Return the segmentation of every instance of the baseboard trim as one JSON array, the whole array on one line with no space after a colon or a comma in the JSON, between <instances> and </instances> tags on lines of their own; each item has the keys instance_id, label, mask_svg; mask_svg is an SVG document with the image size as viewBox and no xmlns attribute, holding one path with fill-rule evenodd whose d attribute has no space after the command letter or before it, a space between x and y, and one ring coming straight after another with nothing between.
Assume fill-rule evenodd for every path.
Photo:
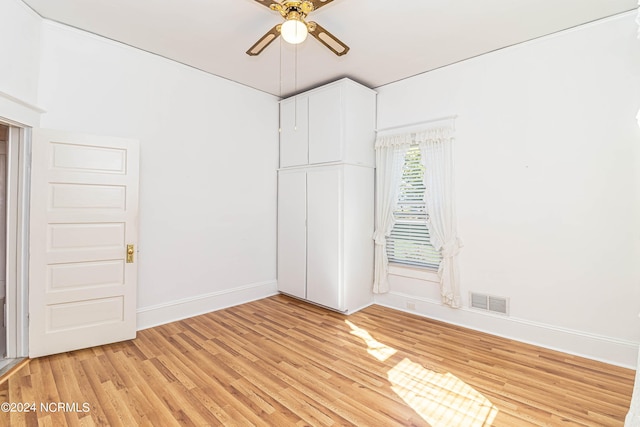
<instances>
[{"instance_id":1,"label":"baseboard trim","mask_svg":"<svg viewBox=\"0 0 640 427\"><path fill-rule=\"evenodd\" d=\"M277 281L268 281L250 284L215 292L182 299L158 305L140 308L137 311L137 330L141 330L191 317L264 298L277 294Z\"/></svg>"},{"instance_id":2,"label":"baseboard trim","mask_svg":"<svg viewBox=\"0 0 640 427\"><path fill-rule=\"evenodd\" d=\"M374 304L376 304L372 301L360 306L353 310L349 310L345 312L346 315L350 315L357 312L362 310Z\"/></svg>"},{"instance_id":3,"label":"baseboard trim","mask_svg":"<svg viewBox=\"0 0 640 427\"><path fill-rule=\"evenodd\" d=\"M517 318L487 313L464 307L454 310L442 305L440 301L418 297L398 292L391 292L384 294L375 295L375 303L387 307L479 331L506 338L515 340L614 365L632 369L636 369L639 346L636 342L608 337ZM408 310L406 306L407 302L412 302L415 306L415 310Z\"/></svg>"}]
</instances>

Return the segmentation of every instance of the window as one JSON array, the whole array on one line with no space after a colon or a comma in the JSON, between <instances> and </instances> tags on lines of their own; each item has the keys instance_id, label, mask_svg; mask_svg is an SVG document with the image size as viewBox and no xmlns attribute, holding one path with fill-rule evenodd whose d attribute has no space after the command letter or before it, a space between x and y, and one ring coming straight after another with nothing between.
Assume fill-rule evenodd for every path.
<instances>
[{"instance_id":1,"label":"window","mask_svg":"<svg viewBox=\"0 0 640 427\"><path fill-rule=\"evenodd\" d=\"M428 215L424 198L425 188L423 181L424 167L421 162L421 153L418 145L412 145L406 154L403 165L397 206L394 212L395 224L387 241L387 255L390 262L419 267L437 269L441 260L441 255L431 244L430 236L426 223Z\"/></svg>"}]
</instances>

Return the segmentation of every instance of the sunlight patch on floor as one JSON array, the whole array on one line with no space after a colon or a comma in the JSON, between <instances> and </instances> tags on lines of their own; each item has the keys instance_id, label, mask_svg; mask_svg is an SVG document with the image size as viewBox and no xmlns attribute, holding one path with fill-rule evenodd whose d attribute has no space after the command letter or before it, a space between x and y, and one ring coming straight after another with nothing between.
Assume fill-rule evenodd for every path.
<instances>
[{"instance_id":1,"label":"sunlight patch on floor","mask_svg":"<svg viewBox=\"0 0 640 427\"><path fill-rule=\"evenodd\" d=\"M427 369L420 365L406 358L388 371L388 378L394 391L424 419L433 426L462 426L477 427L491 425L497 414L498 410L489 400L470 386L450 373L441 374Z\"/></svg>"},{"instance_id":2,"label":"sunlight patch on floor","mask_svg":"<svg viewBox=\"0 0 640 427\"><path fill-rule=\"evenodd\" d=\"M425 368L421 365L412 361L408 358L405 358L387 372L392 390L400 397L419 415L432 426L437 427L463 426L468 427L491 426L499 411L487 398L451 373L439 373ZM360 337L367 346L367 352L381 362L387 361L390 357L396 354L397 350L382 343L373 338L367 330L358 327L349 320L344 321L351 329L351 334Z\"/></svg>"},{"instance_id":3,"label":"sunlight patch on floor","mask_svg":"<svg viewBox=\"0 0 640 427\"><path fill-rule=\"evenodd\" d=\"M377 341L365 330L358 327L348 320L344 320L349 326L352 329L351 334L355 335L359 337L364 340L368 347L367 350L369 354L373 356L378 360L382 362L386 361L390 357L394 355L398 351Z\"/></svg>"}]
</instances>

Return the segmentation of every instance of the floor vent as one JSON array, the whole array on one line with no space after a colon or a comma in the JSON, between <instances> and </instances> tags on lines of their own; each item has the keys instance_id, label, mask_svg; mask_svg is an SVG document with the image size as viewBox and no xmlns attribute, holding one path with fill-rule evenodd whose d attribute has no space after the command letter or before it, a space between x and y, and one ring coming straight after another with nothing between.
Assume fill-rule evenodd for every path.
<instances>
[{"instance_id":1,"label":"floor vent","mask_svg":"<svg viewBox=\"0 0 640 427\"><path fill-rule=\"evenodd\" d=\"M471 292L470 297L470 304L471 308L473 308L488 311L495 313L504 315L508 315L508 299L503 297L499 297L476 293Z\"/></svg>"}]
</instances>

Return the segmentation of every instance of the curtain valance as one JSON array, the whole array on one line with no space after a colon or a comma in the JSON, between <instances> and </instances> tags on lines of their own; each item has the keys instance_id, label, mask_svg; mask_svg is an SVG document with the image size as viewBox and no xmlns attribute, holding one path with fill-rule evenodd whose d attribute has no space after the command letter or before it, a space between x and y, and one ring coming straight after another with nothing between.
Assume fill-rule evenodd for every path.
<instances>
[{"instance_id":1,"label":"curtain valance","mask_svg":"<svg viewBox=\"0 0 640 427\"><path fill-rule=\"evenodd\" d=\"M375 147L390 147L423 143L429 141L440 141L451 140L453 137L453 129L447 126L445 127L437 127L407 132L407 131L390 134L383 134L378 136L375 142Z\"/></svg>"}]
</instances>

